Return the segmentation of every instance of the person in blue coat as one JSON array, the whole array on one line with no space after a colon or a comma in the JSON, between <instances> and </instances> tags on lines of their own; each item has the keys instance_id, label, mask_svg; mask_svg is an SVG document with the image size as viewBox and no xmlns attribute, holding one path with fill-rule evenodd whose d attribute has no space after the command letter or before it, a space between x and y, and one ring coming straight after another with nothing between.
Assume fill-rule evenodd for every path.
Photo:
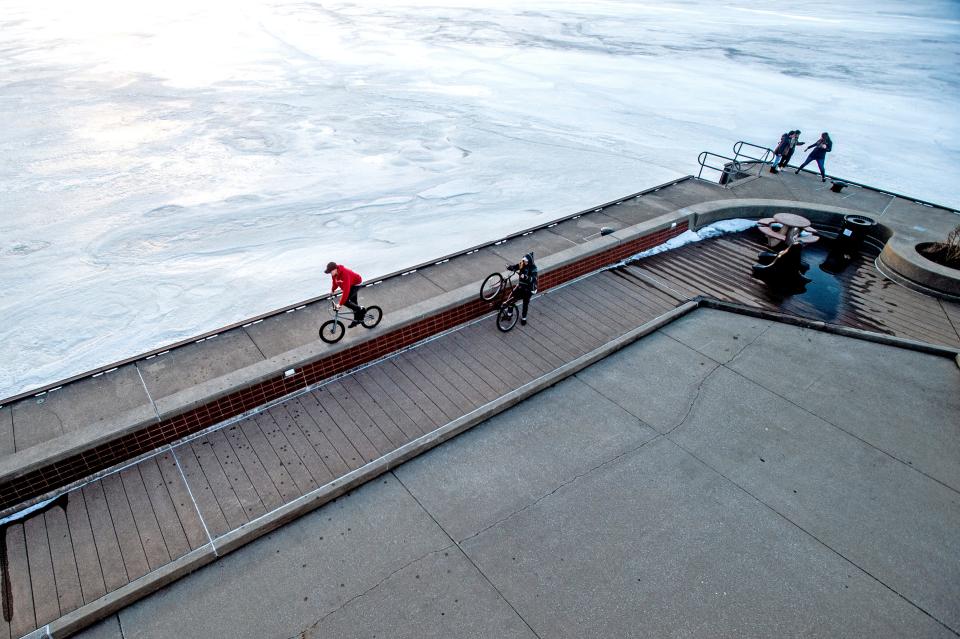
<instances>
[{"instance_id":1,"label":"person in blue coat","mask_svg":"<svg viewBox=\"0 0 960 639\"><path fill-rule=\"evenodd\" d=\"M827 153L832 151L832 140L827 132L823 132L818 140L814 143L808 146L806 150L813 149L805 160L795 172L797 175L810 161L816 161L819 168L822 182L826 181L824 164L826 152Z\"/></svg>"}]
</instances>

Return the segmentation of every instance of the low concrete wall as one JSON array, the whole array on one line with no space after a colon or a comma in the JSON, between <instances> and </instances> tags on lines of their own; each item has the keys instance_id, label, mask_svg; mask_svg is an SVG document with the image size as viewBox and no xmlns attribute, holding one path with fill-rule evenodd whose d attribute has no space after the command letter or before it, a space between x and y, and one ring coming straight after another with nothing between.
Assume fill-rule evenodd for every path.
<instances>
[{"instance_id":1,"label":"low concrete wall","mask_svg":"<svg viewBox=\"0 0 960 639\"><path fill-rule=\"evenodd\" d=\"M879 258L881 266L913 284L925 292L945 295L955 299L960 299L960 271L936 263L922 256L916 249L917 242L912 238L894 236L884 247Z\"/></svg>"},{"instance_id":2,"label":"low concrete wall","mask_svg":"<svg viewBox=\"0 0 960 639\"><path fill-rule=\"evenodd\" d=\"M479 273L476 282L388 315L368 340L329 346L318 341L173 394L155 403L155 415L119 415L115 420L80 429L10 456L0 461L0 511L73 483L230 418L234 418L341 373L394 352L488 312L491 307L479 299L479 283L486 273ZM687 229L686 215L678 211L577 245L540 260L540 287L544 290L616 262L674 237Z\"/></svg>"},{"instance_id":3,"label":"low concrete wall","mask_svg":"<svg viewBox=\"0 0 960 639\"><path fill-rule=\"evenodd\" d=\"M491 307L479 300L479 285L486 272L478 272L476 282L436 296L415 305L388 314L368 339L329 346L316 341L156 400L151 413L139 407L0 459L0 512L63 487L223 421L237 417L358 366L387 355L488 312ZM694 204L565 249L540 260L540 287L544 290L622 260L690 229L694 230L723 219L737 218L758 219L783 211L803 215L819 226L839 228L845 215L864 215L863 211L822 204L777 199L730 198ZM908 230L878 223L871 238L878 244L899 247L898 233L908 237ZM905 243L889 258L894 262L906 253ZM912 261L896 267L908 271ZM921 258L909 244L909 254Z\"/></svg>"},{"instance_id":4,"label":"low concrete wall","mask_svg":"<svg viewBox=\"0 0 960 639\"><path fill-rule=\"evenodd\" d=\"M946 296L955 299L960 297L960 272L930 261L916 251L916 244L922 240L929 241L928 235L921 226L909 229L878 223L867 238L883 250L879 258L882 267L907 285L929 294ZM876 219L859 211L833 206L784 200L741 199L702 203L685 209L692 217L691 228L695 230L717 221L736 217L758 219L782 212L794 213L810 219L815 225L840 229L845 215L856 215Z\"/></svg>"},{"instance_id":5,"label":"low concrete wall","mask_svg":"<svg viewBox=\"0 0 960 639\"><path fill-rule=\"evenodd\" d=\"M876 220L873 216L866 215L861 211L834 206L785 200L765 199L746 199L746 198L704 203L683 209L691 215L691 228L695 230L718 221L735 218L756 219L771 217L777 213L788 213L800 215L808 219L816 226L840 229L845 215L855 215ZM892 229L883 224L878 223L871 232L870 237L880 245L884 244L894 233Z\"/></svg>"}]
</instances>

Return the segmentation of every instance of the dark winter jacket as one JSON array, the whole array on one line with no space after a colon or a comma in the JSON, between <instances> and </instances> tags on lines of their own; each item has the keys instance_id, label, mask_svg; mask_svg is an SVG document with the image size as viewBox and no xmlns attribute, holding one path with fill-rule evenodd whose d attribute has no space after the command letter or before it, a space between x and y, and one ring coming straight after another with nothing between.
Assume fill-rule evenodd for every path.
<instances>
[{"instance_id":1,"label":"dark winter jacket","mask_svg":"<svg viewBox=\"0 0 960 639\"><path fill-rule=\"evenodd\" d=\"M526 264L521 267L518 265L511 265L508 270L516 271L519 277L518 288L522 291L536 293L538 281L538 269L534 261L534 253L532 252L525 255Z\"/></svg>"},{"instance_id":2,"label":"dark winter jacket","mask_svg":"<svg viewBox=\"0 0 960 639\"><path fill-rule=\"evenodd\" d=\"M783 155L788 152L791 147L791 134L789 132L782 134L778 145L774 151L775 155Z\"/></svg>"},{"instance_id":3,"label":"dark winter jacket","mask_svg":"<svg viewBox=\"0 0 960 639\"><path fill-rule=\"evenodd\" d=\"M832 140L828 140L824 146L821 146L821 141L819 140L813 144L814 148L808 157L813 160L819 159L823 159L827 152L832 152Z\"/></svg>"}]
</instances>

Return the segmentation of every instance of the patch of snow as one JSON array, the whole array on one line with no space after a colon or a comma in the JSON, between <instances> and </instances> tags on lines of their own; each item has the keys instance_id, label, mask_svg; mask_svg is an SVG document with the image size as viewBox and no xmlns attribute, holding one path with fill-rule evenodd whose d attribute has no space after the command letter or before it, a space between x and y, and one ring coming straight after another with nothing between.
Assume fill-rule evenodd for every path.
<instances>
[{"instance_id":1,"label":"patch of snow","mask_svg":"<svg viewBox=\"0 0 960 639\"><path fill-rule=\"evenodd\" d=\"M719 221L703 227L697 231L688 230L673 238L661 244L636 254L630 257L615 266L621 266L630 262L648 257L706 239L718 237L725 234L741 232L757 225L756 220L752 220L736 218L732 219Z\"/></svg>"},{"instance_id":2,"label":"patch of snow","mask_svg":"<svg viewBox=\"0 0 960 639\"><path fill-rule=\"evenodd\" d=\"M0 526L2 526L25 518L31 514L46 507L59 497L49 499L39 502L29 507L11 514L3 518L0 518Z\"/></svg>"}]
</instances>

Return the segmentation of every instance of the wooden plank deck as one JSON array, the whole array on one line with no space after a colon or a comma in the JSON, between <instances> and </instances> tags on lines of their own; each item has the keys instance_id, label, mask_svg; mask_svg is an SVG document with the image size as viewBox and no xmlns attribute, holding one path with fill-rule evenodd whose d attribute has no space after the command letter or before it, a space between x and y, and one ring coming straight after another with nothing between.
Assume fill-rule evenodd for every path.
<instances>
[{"instance_id":1,"label":"wooden plank deck","mask_svg":"<svg viewBox=\"0 0 960 639\"><path fill-rule=\"evenodd\" d=\"M2 527L9 580L0 637L19 637L221 537L240 526L342 476L665 313L698 294L819 319L822 311L800 298L779 299L749 273L756 254L764 245L748 233L703 241L586 278L534 299L529 324L507 333L498 332L489 316L242 420L226 425L74 490L48 508ZM834 323L960 347L960 306L924 296L883 279L868 256L843 273Z\"/></svg>"},{"instance_id":2,"label":"wooden plank deck","mask_svg":"<svg viewBox=\"0 0 960 639\"><path fill-rule=\"evenodd\" d=\"M918 293L886 279L874 266L876 253L865 252L837 277L839 285L835 302L831 309L817 308L801 296L779 297L764 284L748 275L758 252L766 249L759 236L748 232L700 242L653 256L617 270L626 279L641 284L653 283L661 291L687 297L701 295L861 329L955 347L960 346L960 305Z\"/></svg>"}]
</instances>

